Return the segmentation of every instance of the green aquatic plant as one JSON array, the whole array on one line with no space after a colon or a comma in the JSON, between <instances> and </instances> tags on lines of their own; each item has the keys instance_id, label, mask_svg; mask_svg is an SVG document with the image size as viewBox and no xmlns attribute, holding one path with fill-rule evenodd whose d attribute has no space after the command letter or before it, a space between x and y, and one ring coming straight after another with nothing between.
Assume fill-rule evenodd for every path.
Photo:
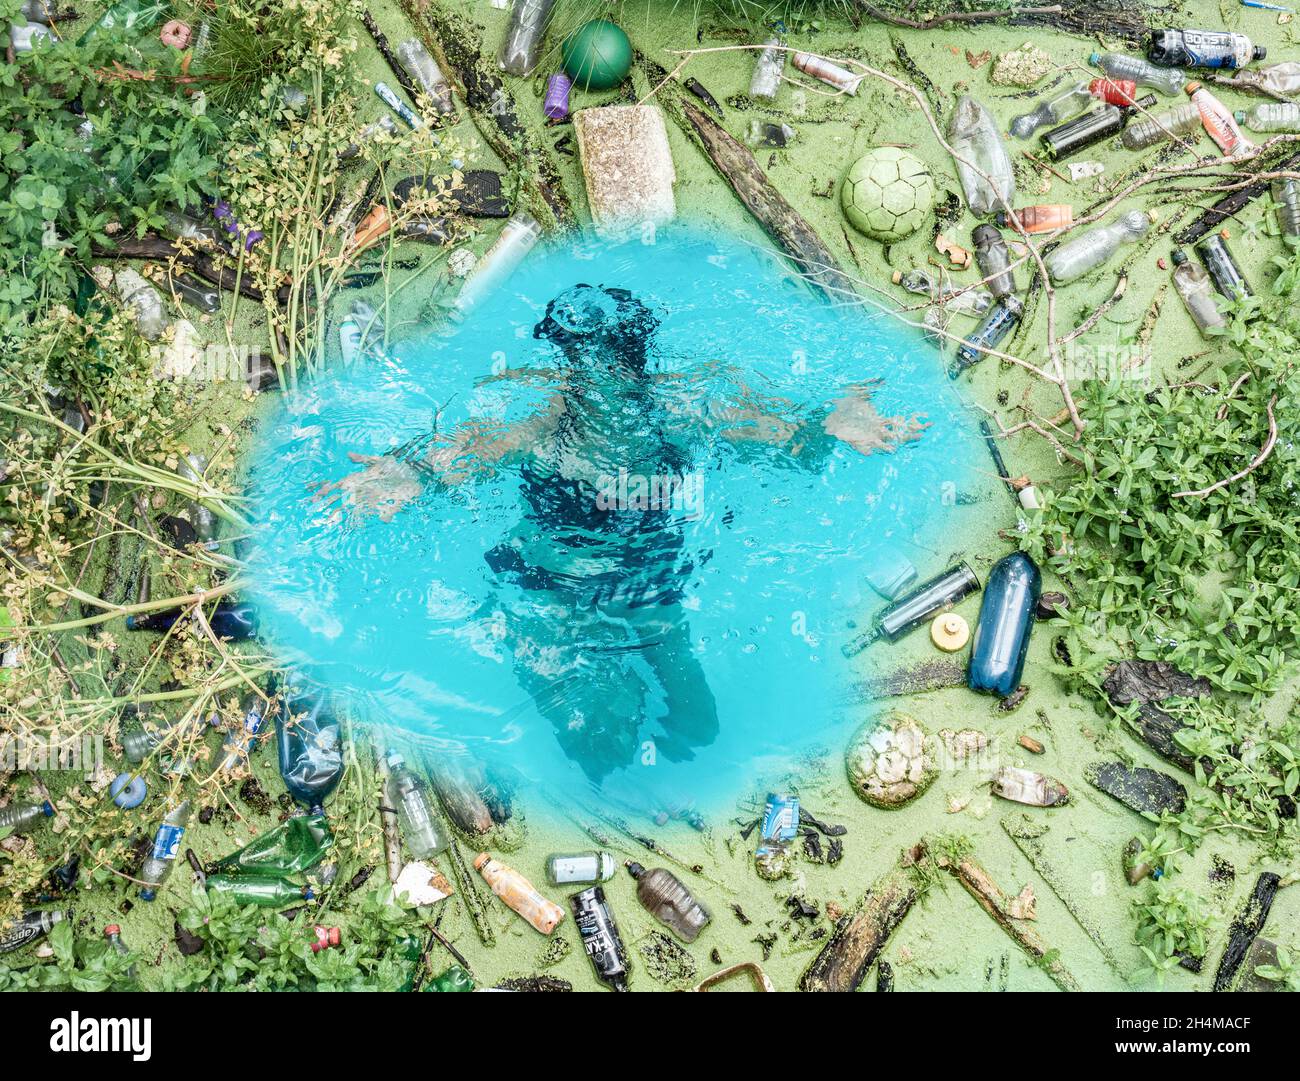
<instances>
[{"instance_id":1,"label":"green aquatic plant","mask_svg":"<svg viewBox=\"0 0 1300 1081\"><path fill-rule=\"evenodd\" d=\"M1209 935L1217 920L1216 914L1208 910L1202 898L1162 878L1152 886L1146 899L1134 903L1138 918L1135 940L1146 960L1149 971L1162 983L1165 975L1185 958L1203 959L1208 949Z\"/></svg>"},{"instance_id":2,"label":"green aquatic plant","mask_svg":"<svg viewBox=\"0 0 1300 1081\"><path fill-rule=\"evenodd\" d=\"M1256 966L1254 970L1255 975L1288 991L1300 993L1300 958L1294 957L1285 946L1279 945L1277 949L1277 963L1273 965L1267 964Z\"/></svg>"},{"instance_id":3,"label":"green aquatic plant","mask_svg":"<svg viewBox=\"0 0 1300 1081\"><path fill-rule=\"evenodd\" d=\"M129 991L138 989L133 970L140 959L134 951L119 953L102 938L90 940L75 934L73 921L65 921L54 925L46 940L53 953L53 962L32 964L0 964L0 992L21 991Z\"/></svg>"}]
</instances>

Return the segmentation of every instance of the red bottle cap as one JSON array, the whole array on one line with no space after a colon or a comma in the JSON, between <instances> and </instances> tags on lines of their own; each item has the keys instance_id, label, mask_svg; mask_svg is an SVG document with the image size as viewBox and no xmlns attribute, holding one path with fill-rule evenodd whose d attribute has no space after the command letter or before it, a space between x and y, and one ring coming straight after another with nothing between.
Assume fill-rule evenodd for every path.
<instances>
[{"instance_id":1,"label":"red bottle cap","mask_svg":"<svg viewBox=\"0 0 1300 1081\"><path fill-rule=\"evenodd\" d=\"M116 924L109 924L104 929L104 933L105 937L110 937L117 934L120 934L120 926Z\"/></svg>"}]
</instances>

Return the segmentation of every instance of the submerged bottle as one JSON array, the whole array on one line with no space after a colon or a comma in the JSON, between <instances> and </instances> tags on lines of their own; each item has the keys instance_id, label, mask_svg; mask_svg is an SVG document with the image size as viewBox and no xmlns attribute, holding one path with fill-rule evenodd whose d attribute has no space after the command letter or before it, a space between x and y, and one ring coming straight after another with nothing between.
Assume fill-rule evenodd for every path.
<instances>
[{"instance_id":1,"label":"submerged bottle","mask_svg":"<svg viewBox=\"0 0 1300 1081\"><path fill-rule=\"evenodd\" d=\"M216 520L211 511L196 501L189 504L189 517L199 539L203 541L210 541L216 536ZM197 485L202 483L208 467L207 459L203 455L192 453L180 459L175 472L183 479Z\"/></svg>"},{"instance_id":2,"label":"submerged bottle","mask_svg":"<svg viewBox=\"0 0 1300 1081\"><path fill-rule=\"evenodd\" d=\"M1177 250L1172 254L1174 286L1190 315L1200 331L1222 328L1226 325L1225 317L1219 311L1215 299L1215 291L1212 281L1204 268L1190 261L1185 251Z\"/></svg>"},{"instance_id":3,"label":"submerged bottle","mask_svg":"<svg viewBox=\"0 0 1300 1081\"><path fill-rule=\"evenodd\" d=\"M209 864L209 871L234 877L248 874L284 877L305 872L318 865L332 846L333 838L324 815L319 814L295 814L276 827L266 831L235 852Z\"/></svg>"},{"instance_id":4,"label":"submerged bottle","mask_svg":"<svg viewBox=\"0 0 1300 1081\"><path fill-rule=\"evenodd\" d=\"M169 876L178 854L181 841L191 814L190 800L184 800L167 813L155 834L149 856L145 860L140 873L140 878L144 884L140 894L141 901L154 901L158 889Z\"/></svg>"},{"instance_id":5,"label":"submerged bottle","mask_svg":"<svg viewBox=\"0 0 1300 1081\"><path fill-rule=\"evenodd\" d=\"M1233 156L1251 148L1253 144L1242 133L1231 111L1199 83L1192 81L1184 89L1198 109L1204 127L1225 156Z\"/></svg>"},{"instance_id":6,"label":"submerged bottle","mask_svg":"<svg viewBox=\"0 0 1300 1081\"><path fill-rule=\"evenodd\" d=\"M1239 85L1244 89L1255 89L1263 92L1285 96L1293 95L1300 92L1300 61L1286 61L1258 68L1238 70L1233 76L1233 87Z\"/></svg>"},{"instance_id":7,"label":"submerged bottle","mask_svg":"<svg viewBox=\"0 0 1300 1081\"><path fill-rule=\"evenodd\" d=\"M1300 181L1294 178L1287 177L1274 180L1271 184L1271 197L1278 207L1279 222L1284 239L1293 244L1300 243Z\"/></svg>"},{"instance_id":8,"label":"submerged bottle","mask_svg":"<svg viewBox=\"0 0 1300 1081\"><path fill-rule=\"evenodd\" d=\"M749 97L769 100L775 98L781 84L786 56L786 52L779 37L773 37L766 42L764 48L758 55L751 81L749 92Z\"/></svg>"},{"instance_id":9,"label":"submerged bottle","mask_svg":"<svg viewBox=\"0 0 1300 1081\"><path fill-rule=\"evenodd\" d=\"M129 267L116 271L114 278L115 287L125 307L131 310L139 333L149 341L155 341L162 336L168 324L163 308L162 299L157 289L137 272Z\"/></svg>"},{"instance_id":10,"label":"submerged bottle","mask_svg":"<svg viewBox=\"0 0 1300 1081\"><path fill-rule=\"evenodd\" d=\"M954 363L949 372L950 378L955 378L985 357L988 350L994 350L1005 340L1023 316L1023 303L1015 295L1007 295L999 300L972 334L961 342L956 351Z\"/></svg>"},{"instance_id":11,"label":"submerged bottle","mask_svg":"<svg viewBox=\"0 0 1300 1081\"><path fill-rule=\"evenodd\" d=\"M12 803L0 809L0 830L8 829L11 834L27 833L45 818L53 817L55 812L53 805L48 800L38 803L27 804L21 803Z\"/></svg>"},{"instance_id":12,"label":"submerged bottle","mask_svg":"<svg viewBox=\"0 0 1300 1081\"><path fill-rule=\"evenodd\" d=\"M958 289L944 288L935 275L922 267L905 272L895 271L891 280L913 294L928 297L952 313L978 316L986 312L993 302L992 293L982 288L970 288Z\"/></svg>"},{"instance_id":13,"label":"submerged bottle","mask_svg":"<svg viewBox=\"0 0 1300 1081\"><path fill-rule=\"evenodd\" d=\"M979 618L972 640L968 671L968 685L972 690L1007 697L1019 688L1034 620L1034 613L1041 591L1041 574L1036 564L1021 551L1002 558L990 572L983 596Z\"/></svg>"},{"instance_id":14,"label":"submerged bottle","mask_svg":"<svg viewBox=\"0 0 1300 1081\"><path fill-rule=\"evenodd\" d=\"M1202 126L1199 109L1188 100L1159 115L1140 116L1132 120L1125 128L1121 136L1121 143L1126 149L1137 150L1182 136L1201 132Z\"/></svg>"},{"instance_id":15,"label":"submerged bottle","mask_svg":"<svg viewBox=\"0 0 1300 1081\"><path fill-rule=\"evenodd\" d=\"M270 875L247 875L233 876L221 874L207 874L204 885L208 892L229 896L239 905L254 905L262 907L282 907L289 904L314 899L314 893L309 887L292 884L279 877Z\"/></svg>"},{"instance_id":16,"label":"submerged bottle","mask_svg":"<svg viewBox=\"0 0 1300 1081\"><path fill-rule=\"evenodd\" d=\"M511 75L521 77L529 75L537 65L541 48L550 20L555 0L515 0L506 33L498 52L498 67Z\"/></svg>"},{"instance_id":17,"label":"submerged bottle","mask_svg":"<svg viewBox=\"0 0 1300 1081\"><path fill-rule=\"evenodd\" d=\"M1239 110L1234 113L1235 120L1256 132L1293 132L1300 131L1300 104L1293 102L1271 102L1257 105L1248 110Z\"/></svg>"},{"instance_id":18,"label":"submerged bottle","mask_svg":"<svg viewBox=\"0 0 1300 1081\"><path fill-rule=\"evenodd\" d=\"M550 935L564 917L564 909L545 897L520 873L511 867L494 859L484 851L475 858L474 865L495 894L509 907L521 916L539 932Z\"/></svg>"},{"instance_id":19,"label":"submerged bottle","mask_svg":"<svg viewBox=\"0 0 1300 1081\"><path fill-rule=\"evenodd\" d=\"M258 744L258 737L270 708L267 699L257 694L248 694L242 703L243 717L238 729L228 732L223 741L221 756L218 760L214 773L220 774L231 773L243 768L247 763L250 755Z\"/></svg>"},{"instance_id":20,"label":"submerged bottle","mask_svg":"<svg viewBox=\"0 0 1300 1081\"><path fill-rule=\"evenodd\" d=\"M998 128L984 106L968 94L958 99L948 127L948 139L953 148L960 181L971 211L979 216L985 216L1013 200L1015 193L1014 172Z\"/></svg>"},{"instance_id":21,"label":"submerged bottle","mask_svg":"<svg viewBox=\"0 0 1300 1081\"><path fill-rule=\"evenodd\" d=\"M401 833L408 849L417 861L427 859L446 849L448 840L437 819L428 786L406 764L400 754L390 754L388 758L389 776L387 787L387 802L397 813Z\"/></svg>"},{"instance_id":22,"label":"submerged bottle","mask_svg":"<svg viewBox=\"0 0 1300 1081\"><path fill-rule=\"evenodd\" d=\"M414 37L401 42L397 50L400 60L430 99L437 113L447 115L454 111L451 88L440 68L421 41Z\"/></svg>"},{"instance_id":23,"label":"submerged bottle","mask_svg":"<svg viewBox=\"0 0 1300 1081\"><path fill-rule=\"evenodd\" d=\"M1071 206L1060 204L1047 204L1014 209L1011 215L1004 211L999 211L995 220L1000 228L1012 228L1017 226L1026 233L1031 234L1050 232L1069 227L1073 222L1073 211Z\"/></svg>"},{"instance_id":24,"label":"submerged bottle","mask_svg":"<svg viewBox=\"0 0 1300 1081\"><path fill-rule=\"evenodd\" d=\"M256 614L251 605L239 603L223 597L206 617L210 628L217 637L238 641L249 639L257 633ZM127 630L164 632L170 629L181 619L190 615L191 609L184 607L177 607L148 613L128 615L125 622Z\"/></svg>"},{"instance_id":25,"label":"submerged bottle","mask_svg":"<svg viewBox=\"0 0 1300 1081\"><path fill-rule=\"evenodd\" d=\"M313 814L323 814L323 801L336 787L342 775L344 766L339 723L327 709L327 697L323 692L312 695L290 691L283 702L276 724L279 767L286 787L295 800L309 807Z\"/></svg>"},{"instance_id":26,"label":"submerged bottle","mask_svg":"<svg viewBox=\"0 0 1300 1081\"><path fill-rule=\"evenodd\" d=\"M969 594L979 589L979 580L964 561L927 580L882 610L871 629L848 643L843 650L846 656L851 656L882 635L891 641L895 641L941 612L948 610Z\"/></svg>"},{"instance_id":27,"label":"submerged bottle","mask_svg":"<svg viewBox=\"0 0 1300 1081\"><path fill-rule=\"evenodd\" d=\"M454 320L463 319L466 313L486 295L506 280L537 243L541 234L541 226L527 211L517 211L506 224L498 238L479 260L470 274L465 280L449 315Z\"/></svg>"},{"instance_id":28,"label":"submerged bottle","mask_svg":"<svg viewBox=\"0 0 1300 1081\"><path fill-rule=\"evenodd\" d=\"M1075 84L1067 91L1050 99L1044 98L1030 112L1014 117L1009 127L1010 134L1019 139L1027 139L1040 128L1049 124L1060 124L1090 107L1096 100L1088 84L1081 81Z\"/></svg>"},{"instance_id":29,"label":"submerged bottle","mask_svg":"<svg viewBox=\"0 0 1300 1081\"><path fill-rule=\"evenodd\" d=\"M637 897L645 909L687 943L692 943L711 919L709 912L696 901L688 889L674 874L663 868L646 869L636 861L628 861L626 866L637 883Z\"/></svg>"},{"instance_id":30,"label":"submerged bottle","mask_svg":"<svg viewBox=\"0 0 1300 1081\"><path fill-rule=\"evenodd\" d=\"M1246 35L1237 32L1191 29L1153 30L1147 56L1152 63L1160 67L1231 69L1244 67L1252 61L1265 59L1266 47L1254 45Z\"/></svg>"},{"instance_id":31,"label":"submerged bottle","mask_svg":"<svg viewBox=\"0 0 1300 1081\"><path fill-rule=\"evenodd\" d=\"M571 884L588 884L608 881L614 875L617 865L614 856L606 851L551 855L546 862L546 874L549 884L557 886Z\"/></svg>"},{"instance_id":32,"label":"submerged bottle","mask_svg":"<svg viewBox=\"0 0 1300 1081\"><path fill-rule=\"evenodd\" d=\"M1090 57L1090 63L1099 67L1112 79L1132 80L1139 86L1148 87L1168 95L1178 94L1186 80L1185 73L1175 68L1155 66L1145 59L1117 53L1094 53Z\"/></svg>"},{"instance_id":33,"label":"submerged bottle","mask_svg":"<svg viewBox=\"0 0 1300 1081\"><path fill-rule=\"evenodd\" d=\"M1011 259L1005 240L999 230L993 226L986 223L975 227L971 234L975 257L980 273L993 297L998 300L1015 292L1014 274L1010 267Z\"/></svg>"},{"instance_id":34,"label":"submerged bottle","mask_svg":"<svg viewBox=\"0 0 1300 1081\"><path fill-rule=\"evenodd\" d=\"M1230 300L1240 300L1252 295L1252 291L1244 275L1232 256L1224 239L1216 234L1211 234L1196 244L1195 249L1217 291Z\"/></svg>"},{"instance_id":35,"label":"submerged bottle","mask_svg":"<svg viewBox=\"0 0 1300 1081\"><path fill-rule=\"evenodd\" d=\"M122 955L128 955L130 951L121 937L121 927L117 924L109 924L104 929L104 936L112 950ZM127 977L134 980L136 976L136 965L131 965L127 970Z\"/></svg>"},{"instance_id":36,"label":"submerged bottle","mask_svg":"<svg viewBox=\"0 0 1300 1081\"><path fill-rule=\"evenodd\" d=\"M585 950L599 979L614 990L620 992L628 991L627 979L629 971L625 948L601 886L593 886L571 897L571 904L576 925Z\"/></svg>"},{"instance_id":37,"label":"submerged bottle","mask_svg":"<svg viewBox=\"0 0 1300 1081\"><path fill-rule=\"evenodd\" d=\"M56 924L72 919L73 911L45 910L27 911L8 928L0 931L0 953L12 952L47 934Z\"/></svg>"},{"instance_id":38,"label":"submerged bottle","mask_svg":"<svg viewBox=\"0 0 1300 1081\"><path fill-rule=\"evenodd\" d=\"M1062 283L1074 280L1105 263L1124 245L1136 241L1146 234L1151 224L1152 218L1141 211L1133 210L1125 213L1111 223L1091 229L1080 236L1066 241L1047 255L1043 261L1053 282Z\"/></svg>"}]
</instances>

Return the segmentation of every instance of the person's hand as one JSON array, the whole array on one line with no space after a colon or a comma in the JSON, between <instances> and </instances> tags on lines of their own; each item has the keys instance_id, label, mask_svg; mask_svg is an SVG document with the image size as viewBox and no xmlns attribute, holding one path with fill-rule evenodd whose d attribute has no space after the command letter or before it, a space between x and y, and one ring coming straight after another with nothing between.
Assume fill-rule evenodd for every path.
<instances>
[{"instance_id":1,"label":"person's hand","mask_svg":"<svg viewBox=\"0 0 1300 1081\"><path fill-rule=\"evenodd\" d=\"M378 456L349 453L349 460L366 467L339 480L324 484L317 490L315 498L337 511L346 508L360 515L375 514L384 522L391 521L398 511L421 494L423 487L416 471L410 466L390 456Z\"/></svg>"},{"instance_id":2,"label":"person's hand","mask_svg":"<svg viewBox=\"0 0 1300 1081\"><path fill-rule=\"evenodd\" d=\"M898 444L920 438L920 432L930 425L916 417L882 417L865 394L851 393L834 401L830 412L823 421L823 427L826 432L865 455L880 451L892 453Z\"/></svg>"}]
</instances>

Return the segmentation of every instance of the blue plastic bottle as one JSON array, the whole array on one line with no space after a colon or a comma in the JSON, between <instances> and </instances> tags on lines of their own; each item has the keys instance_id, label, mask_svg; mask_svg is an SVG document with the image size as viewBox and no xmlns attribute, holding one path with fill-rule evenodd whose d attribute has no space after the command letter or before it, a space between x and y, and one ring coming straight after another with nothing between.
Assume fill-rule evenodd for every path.
<instances>
[{"instance_id":1,"label":"blue plastic bottle","mask_svg":"<svg viewBox=\"0 0 1300 1081\"><path fill-rule=\"evenodd\" d=\"M1034 613L1041 591L1041 575L1038 567L1027 555L1017 552L1002 558L990 571L984 591L978 623L973 637L968 672L968 685L973 690L1008 697L1019 687L1033 624Z\"/></svg>"},{"instance_id":2,"label":"blue plastic bottle","mask_svg":"<svg viewBox=\"0 0 1300 1081\"><path fill-rule=\"evenodd\" d=\"M314 814L323 813L323 801L333 790L341 778L344 766L339 724L327 708L325 695L319 692L311 695L289 693L277 718L277 744L280 769L287 789L294 798L309 807Z\"/></svg>"}]
</instances>

